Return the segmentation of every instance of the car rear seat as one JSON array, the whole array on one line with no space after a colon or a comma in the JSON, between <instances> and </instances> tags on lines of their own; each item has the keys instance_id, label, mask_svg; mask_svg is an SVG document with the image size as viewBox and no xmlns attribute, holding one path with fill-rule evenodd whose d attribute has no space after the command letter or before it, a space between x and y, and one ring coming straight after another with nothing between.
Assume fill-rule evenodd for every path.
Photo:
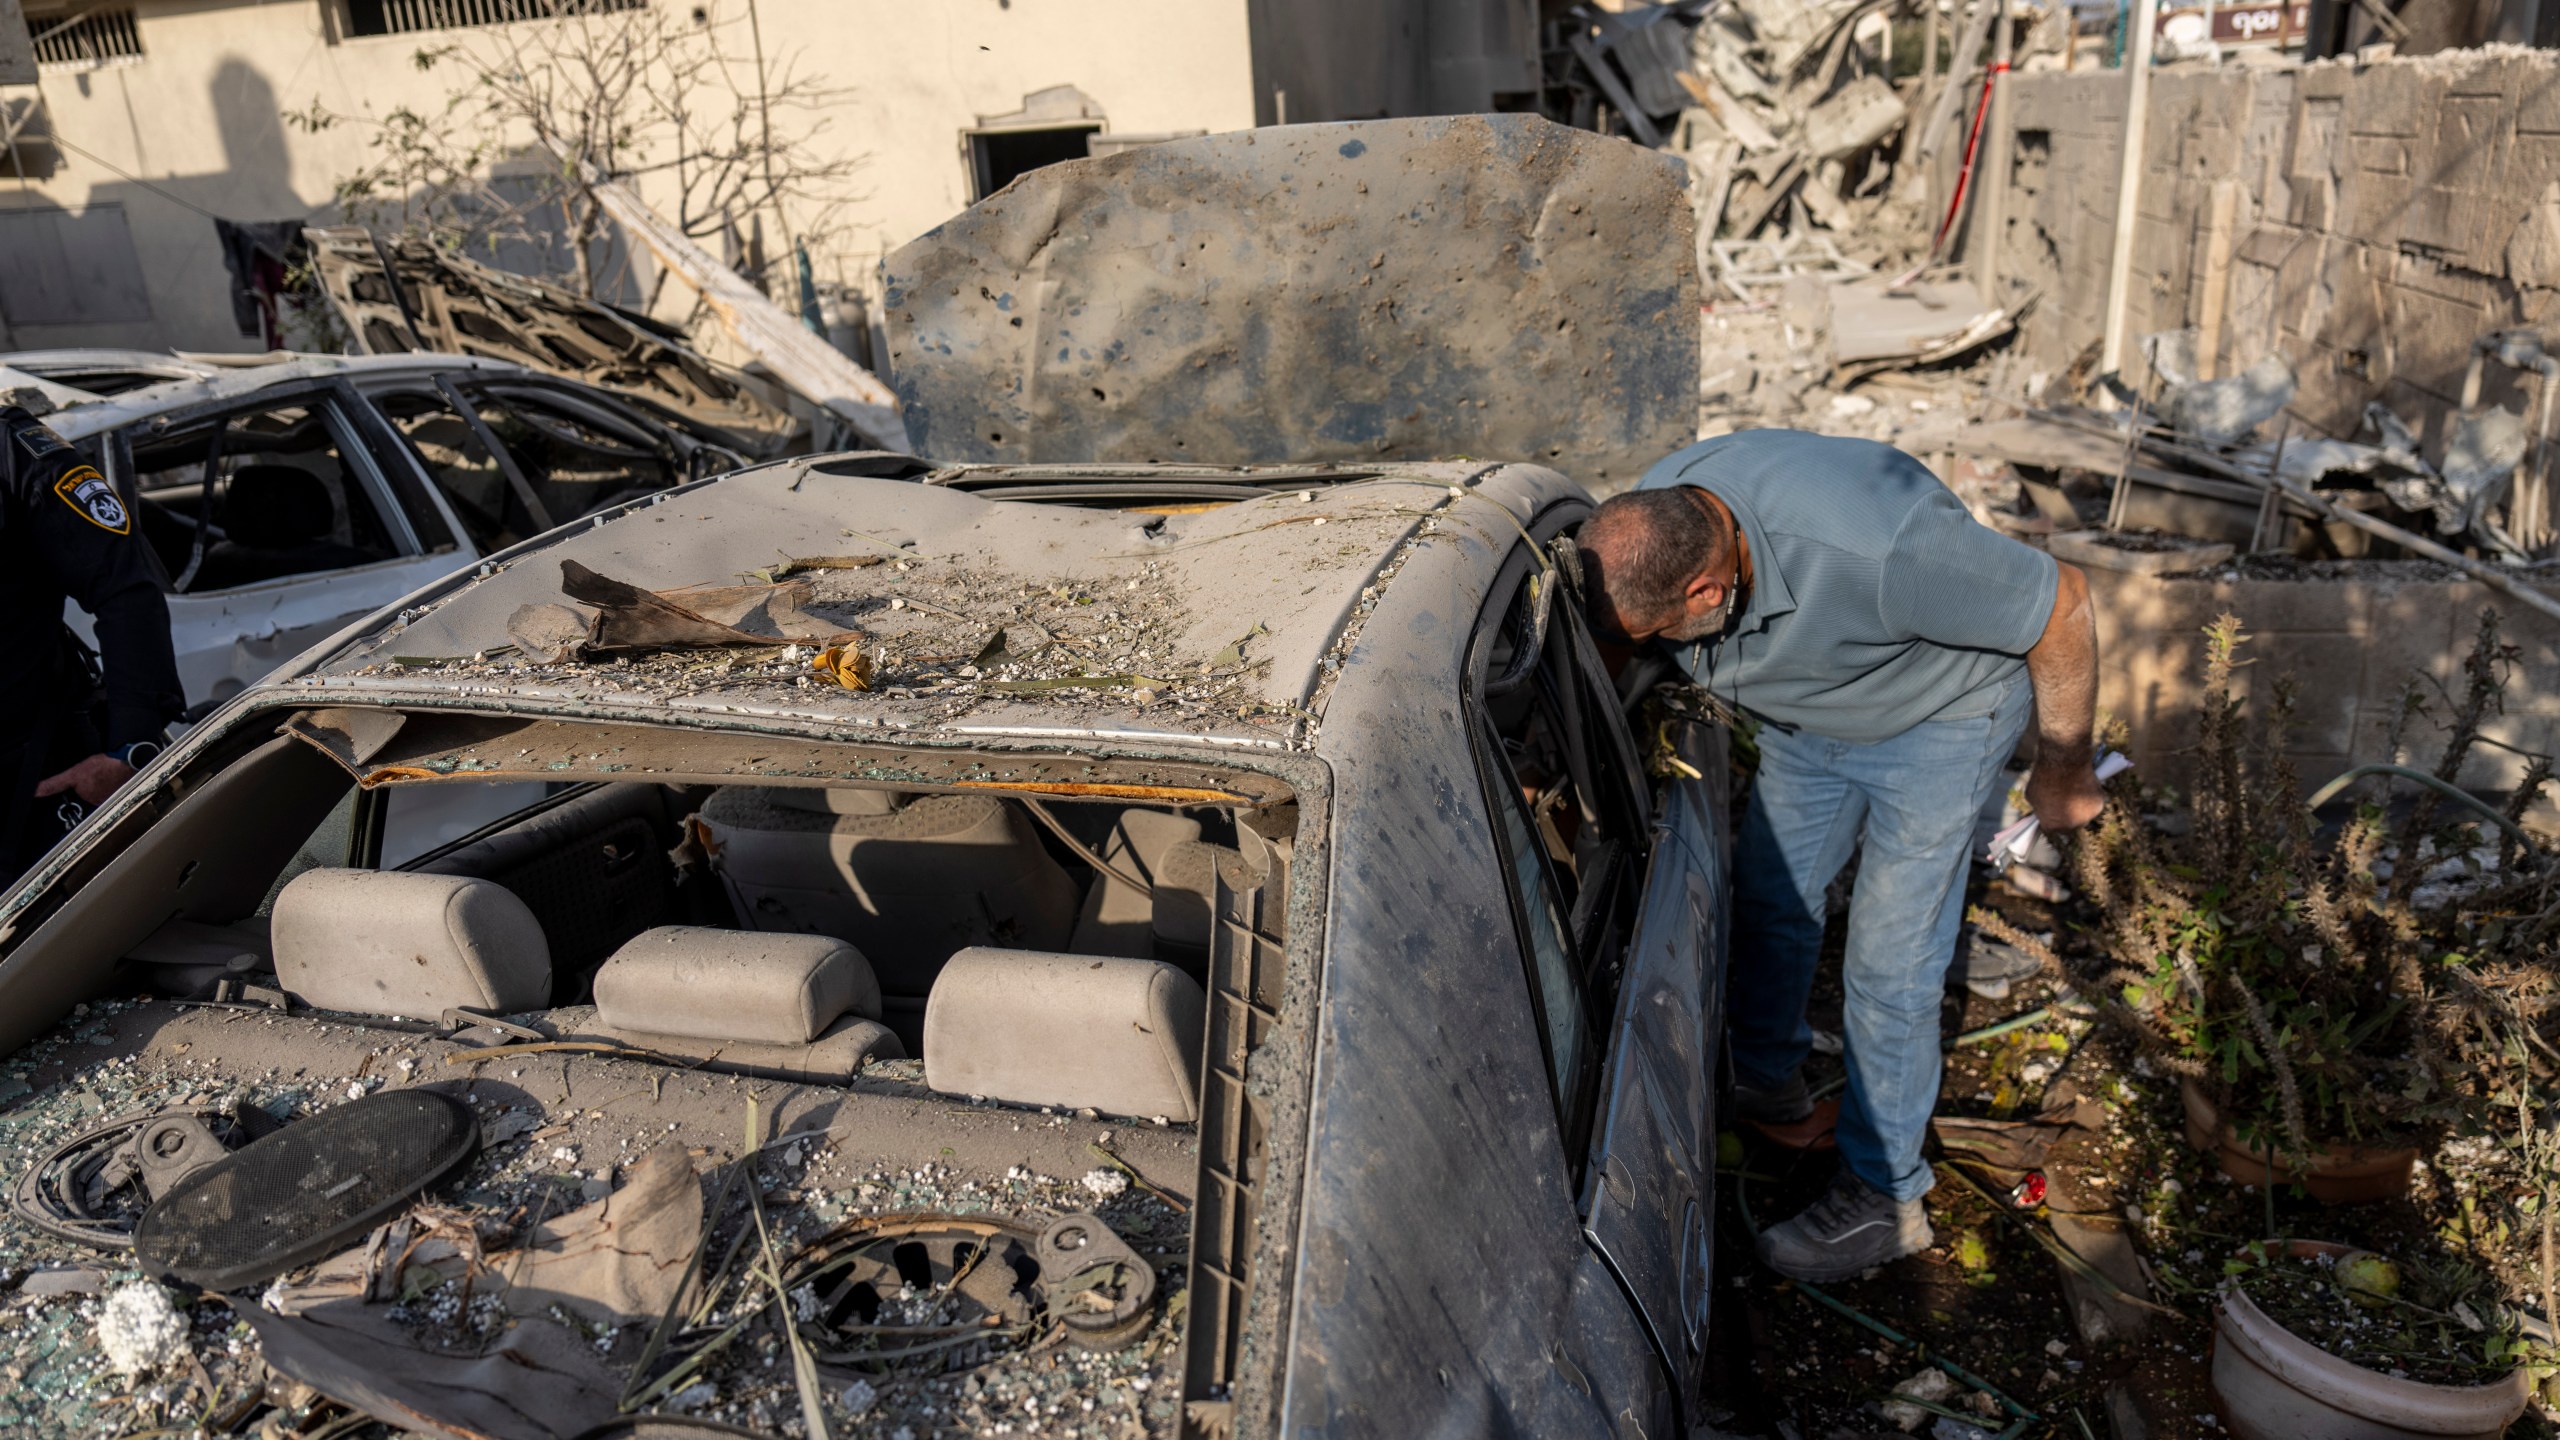
<instances>
[{"instance_id":1,"label":"car rear seat","mask_svg":"<svg viewBox=\"0 0 2560 1440\"><path fill-rule=\"evenodd\" d=\"M990 795L905 796L878 790L731 786L712 792L700 813L719 873L743 924L757 930L833 936L858 948L877 975L889 1023L912 1040L920 1035L922 1007L945 960L966 947L997 943L1052 950L1068 943L1078 903L1075 884L1042 845L1020 810Z\"/></svg>"},{"instance_id":2,"label":"car rear seat","mask_svg":"<svg viewBox=\"0 0 2560 1440\"><path fill-rule=\"evenodd\" d=\"M924 1054L927 1085L943 1093L1186 1122L1196 1119L1206 997L1198 982L1162 961L973 947L951 957L936 981L925 1013Z\"/></svg>"},{"instance_id":3,"label":"car rear seat","mask_svg":"<svg viewBox=\"0 0 2560 1440\"><path fill-rule=\"evenodd\" d=\"M1154 899L1147 893L1104 874L1089 888L1070 948L1079 953L1154 959ZM1123 810L1099 850L1103 860L1154 887L1167 854L1177 845L1198 841L1203 829L1197 820L1165 811L1133 807Z\"/></svg>"},{"instance_id":4,"label":"car rear seat","mask_svg":"<svg viewBox=\"0 0 2560 1440\"><path fill-rule=\"evenodd\" d=\"M875 1059L900 1057L907 1053L894 1034L879 1022L883 996L872 968L856 948L825 935L748 932L687 925L649 929L624 945L596 971L594 1010L560 1011L553 1018L563 1033L603 1038L662 1053L703 1060L709 1068L819 1082L844 1080Z\"/></svg>"},{"instance_id":5,"label":"car rear seat","mask_svg":"<svg viewBox=\"0 0 2560 1440\"><path fill-rule=\"evenodd\" d=\"M556 969L565 981L587 973L636 934L669 918L673 876L662 832L666 817L662 793L654 784L607 784L549 806L513 825L417 864L420 873L468 876L496 881L525 902L541 925Z\"/></svg>"},{"instance_id":6,"label":"car rear seat","mask_svg":"<svg viewBox=\"0 0 2560 1440\"><path fill-rule=\"evenodd\" d=\"M358 1013L433 1018L450 1006L503 1015L547 1006L553 978L550 953L540 925L522 900L492 881L460 876L323 868L303 872L278 893L270 923L273 959L282 988L313 1007Z\"/></svg>"}]
</instances>

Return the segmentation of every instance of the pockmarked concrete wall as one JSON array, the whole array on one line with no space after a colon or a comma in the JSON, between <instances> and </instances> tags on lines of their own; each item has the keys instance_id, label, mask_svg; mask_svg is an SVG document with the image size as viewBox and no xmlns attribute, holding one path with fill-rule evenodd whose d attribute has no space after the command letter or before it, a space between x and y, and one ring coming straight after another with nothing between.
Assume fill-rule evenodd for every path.
<instances>
[{"instance_id":1,"label":"pockmarked concrete wall","mask_svg":"<svg viewBox=\"0 0 2560 1440\"><path fill-rule=\"evenodd\" d=\"M2294 413L2335 437L2354 438L2365 404L2380 399L2418 429L2430 455L2440 453L2446 417L2457 404L2474 337L2513 325L2560 331L2560 52L2495 46L2364 65L2345 59L2296 68L2165 69L2154 74L2131 287L2130 334L2195 327L2218 374L2230 374L2274 350L2290 358L2302 382ZM2015 91L2015 163L2002 268L2042 291L2025 340L2038 365L2057 376L2101 339L2128 80L2122 71L2019 75ZM2514 373L2491 366L2483 400L2521 410L2527 398Z\"/></svg>"},{"instance_id":2,"label":"pockmarked concrete wall","mask_svg":"<svg viewBox=\"0 0 2560 1440\"><path fill-rule=\"evenodd\" d=\"M350 115L441 107L459 77L451 65L421 71L414 58L423 47L473 44L489 32L470 28L366 38L337 37L318 0L136 0L142 57L78 70L47 68L40 83L54 130L67 145L51 178L0 187L0 208L122 205L150 296L150 320L121 325L23 325L0 330L0 348L105 344L235 351L258 348L236 328L212 219L334 221L333 185L371 158L363 129L343 124L310 134L284 118L315 106ZM1246 0L757 0L767 57L848 94L827 112L816 144L829 153L863 157L835 251L815 257L819 279L861 283L878 257L966 207L972 195L962 131L1021 109L1028 93L1070 84L1095 101L1108 131L1141 134L1235 130L1255 123ZM745 84L751 47L743 0L701 0ZM681 317L690 297L673 285L659 307ZM683 0L650 0L681 20L698 7ZM636 287L645 295L653 272L642 258ZM809 124L808 117L776 113L777 124ZM779 228L767 217L768 244L779 248Z\"/></svg>"},{"instance_id":3,"label":"pockmarked concrete wall","mask_svg":"<svg viewBox=\"0 0 2560 1440\"><path fill-rule=\"evenodd\" d=\"M2101 646L2100 709L2130 727L2129 751L2146 778L2183 787L2191 782L2202 695L2205 627L2226 611L2240 617L2247 633L2238 680L2252 713L2262 713L2278 677L2291 675L2299 693L2289 748L2306 791L2359 763L2396 760L2432 770L2447 738L2441 722L2465 690L2463 669L2484 607L2499 612L2503 640L2520 647L2507 682L2503 711L2484 724L2483 734L2511 749L2477 746L2459 781L2478 790L2506 790L2516 785L2525 763L2513 751L2560 753L2560 622L2423 561L2359 564L2355 580L2246 580L2213 575L2149 577L2090 570ZM2389 753L2388 728L2412 679L2418 680L2430 710L2407 726L2402 755Z\"/></svg>"}]
</instances>

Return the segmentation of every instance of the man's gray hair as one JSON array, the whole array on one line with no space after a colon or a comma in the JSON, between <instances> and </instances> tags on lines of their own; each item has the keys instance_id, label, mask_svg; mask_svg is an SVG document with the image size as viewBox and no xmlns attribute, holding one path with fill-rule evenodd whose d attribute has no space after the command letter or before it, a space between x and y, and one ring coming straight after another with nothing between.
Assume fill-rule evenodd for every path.
<instances>
[{"instance_id":1,"label":"man's gray hair","mask_svg":"<svg viewBox=\"0 0 2560 1440\"><path fill-rule=\"evenodd\" d=\"M1689 582L1703 572L1731 565L1733 558L1726 532L1682 486L1630 491L1606 500L1582 527L1578 542L1594 574L1594 585L1630 620L1651 619L1681 609Z\"/></svg>"}]
</instances>

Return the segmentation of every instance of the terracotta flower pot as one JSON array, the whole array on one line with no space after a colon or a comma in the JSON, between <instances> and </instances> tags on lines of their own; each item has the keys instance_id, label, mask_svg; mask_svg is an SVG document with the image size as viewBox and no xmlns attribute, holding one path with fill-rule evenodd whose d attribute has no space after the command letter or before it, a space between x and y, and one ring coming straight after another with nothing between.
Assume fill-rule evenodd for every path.
<instances>
[{"instance_id":1,"label":"terracotta flower pot","mask_svg":"<svg viewBox=\"0 0 2560 1440\"><path fill-rule=\"evenodd\" d=\"M2307 1156L2270 1155L2245 1144L2198 1084L2181 1077L2186 1139L2197 1151L2213 1156L2224 1173L2239 1183L2257 1185L2273 1179L2279 1183L2298 1183L2323 1204L2347 1204L2395 1198L2407 1192L2419 1150L2412 1146L2382 1148L2345 1144L2323 1145Z\"/></svg>"},{"instance_id":2,"label":"terracotta flower pot","mask_svg":"<svg viewBox=\"0 0 2560 1440\"><path fill-rule=\"evenodd\" d=\"M2529 1399L2529 1377L2520 1368L2498 1382L2479 1386L2449 1386L2399 1379L2364 1368L2319 1349L2278 1324L2235 1287L2217 1305L2211 1377L2219 1417L2239 1440L2496 1440L2523 1411ZM2352 1246L2294 1240L2289 1252L2298 1256L2350 1253Z\"/></svg>"}]
</instances>

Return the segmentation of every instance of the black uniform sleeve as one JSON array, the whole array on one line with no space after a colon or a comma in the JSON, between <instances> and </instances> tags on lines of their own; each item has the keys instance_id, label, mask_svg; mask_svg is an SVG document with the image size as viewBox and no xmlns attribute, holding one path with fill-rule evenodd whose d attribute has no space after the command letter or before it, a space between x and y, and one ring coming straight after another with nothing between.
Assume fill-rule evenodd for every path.
<instances>
[{"instance_id":1,"label":"black uniform sleeve","mask_svg":"<svg viewBox=\"0 0 2560 1440\"><path fill-rule=\"evenodd\" d=\"M34 544L28 547L52 584L95 619L107 693L107 744L110 749L159 737L164 726L184 711L183 693L176 670L168 609L151 571L143 540L124 500L92 464L42 426L7 425L17 483L9 523L29 525Z\"/></svg>"}]
</instances>

